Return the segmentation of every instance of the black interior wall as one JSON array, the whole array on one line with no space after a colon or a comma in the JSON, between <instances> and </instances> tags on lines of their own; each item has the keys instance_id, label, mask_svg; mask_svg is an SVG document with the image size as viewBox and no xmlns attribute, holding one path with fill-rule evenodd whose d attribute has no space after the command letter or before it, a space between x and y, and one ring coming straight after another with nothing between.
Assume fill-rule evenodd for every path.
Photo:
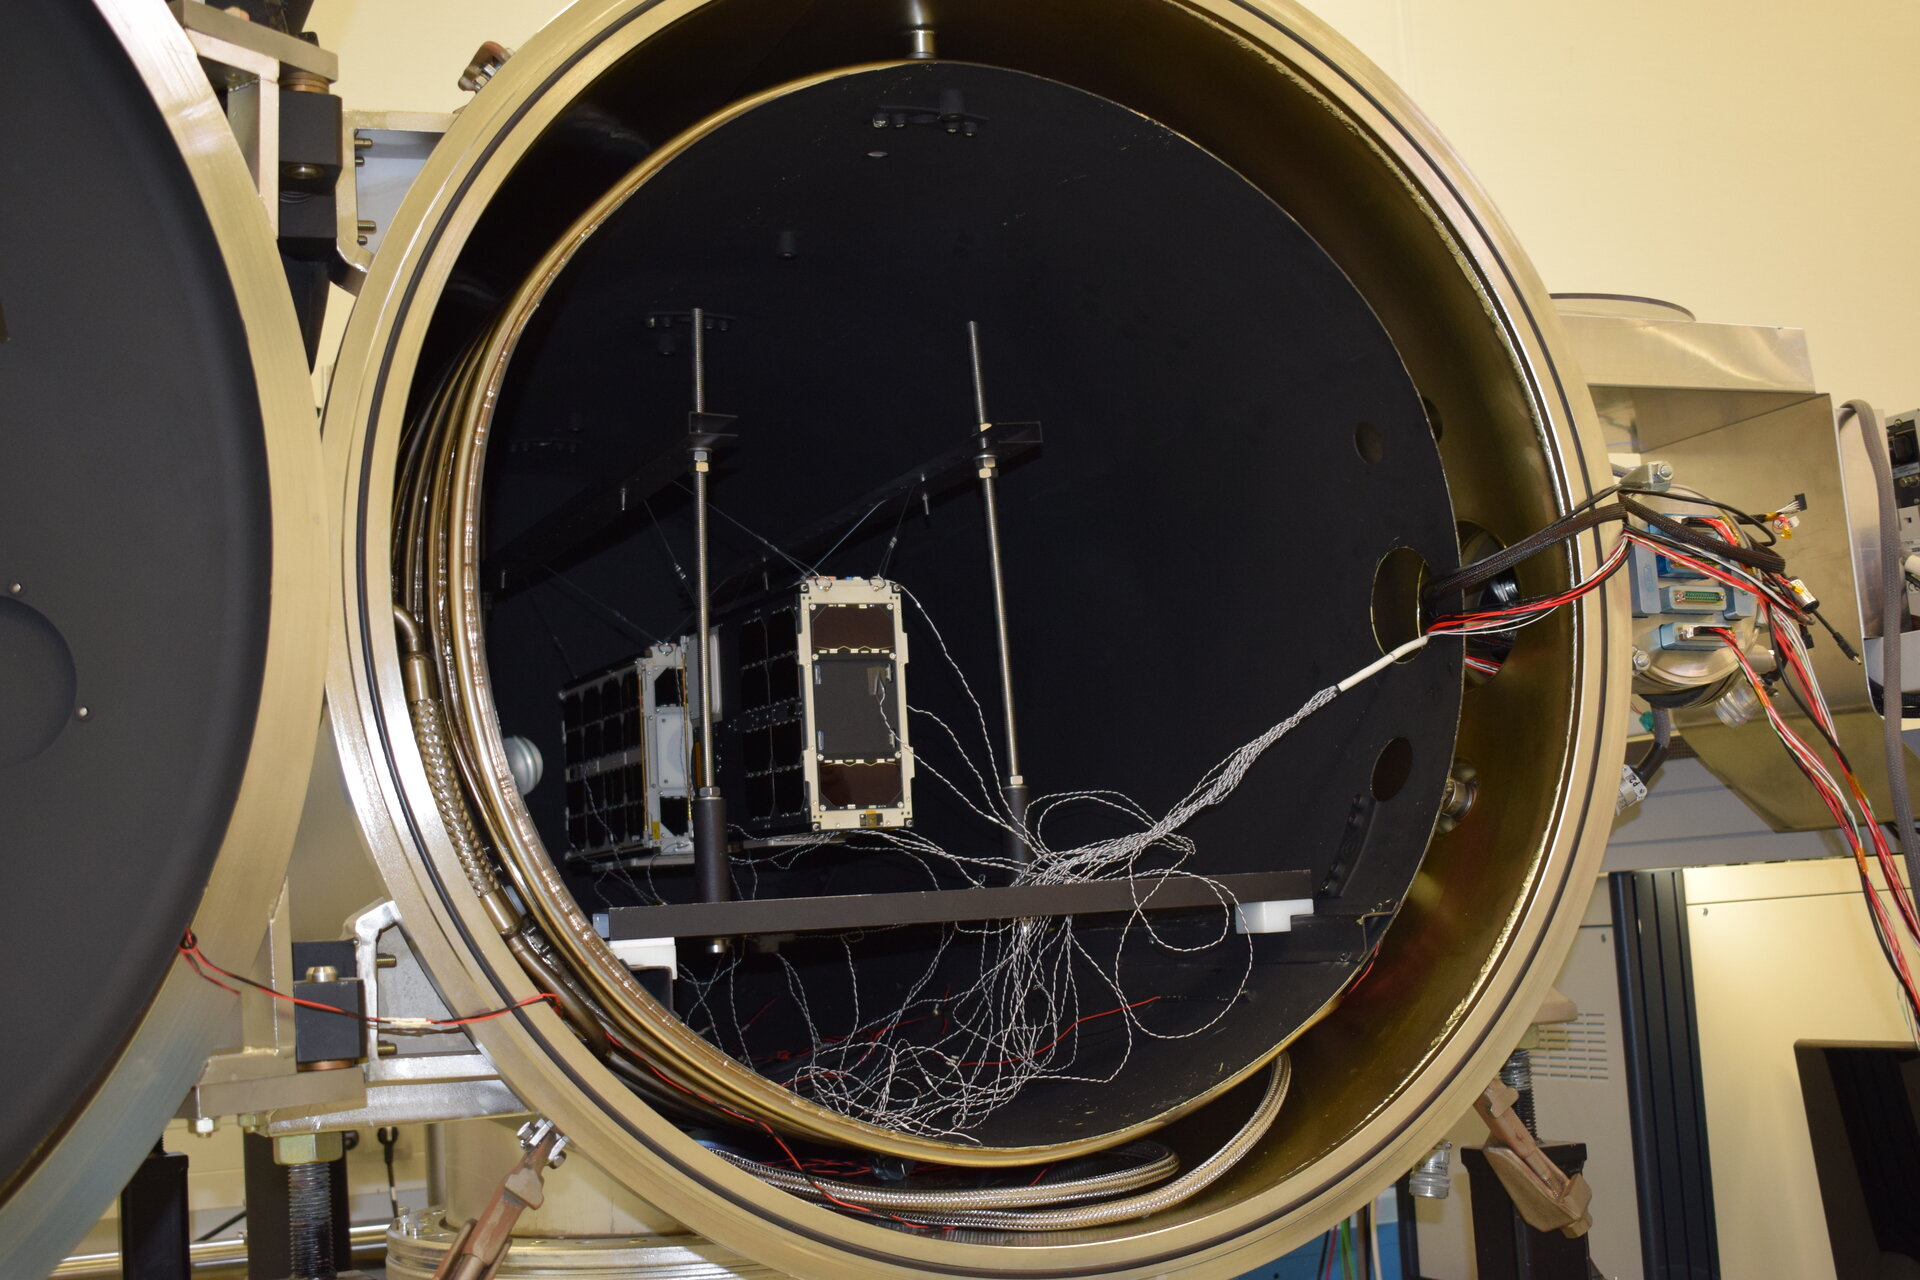
<instances>
[{"instance_id":1,"label":"black interior wall","mask_svg":"<svg viewBox=\"0 0 1920 1280\"><path fill-rule=\"evenodd\" d=\"M1003 513L1024 766L1037 793L1115 788L1160 814L1228 752L1379 653L1371 621L1376 566L1394 547L1410 546L1438 570L1458 564L1452 515L1422 401L1364 300L1286 213L1210 156L1150 120L1084 93L1016 72L933 62L848 75L787 95L728 124L664 167L586 243L545 301L512 360L490 461L488 545L498 547L573 491L673 442L692 403L685 330L648 328L648 315L700 307L733 318L708 344L708 408L738 415L738 439L714 479L716 576L759 557L764 545L963 439L975 428L964 325L981 322L989 417L1043 423L1045 451L1004 480ZM1316 926L1259 941L1259 1018L1228 1018L1210 1036L1221 1052L1147 1051L1139 1108L1248 1060L1310 1014L1355 973L1419 863L1451 755L1460 670L1453 654L1395 670L1334 704L1268 753L1235 796L1191 825L1205 872L1310 867L1324 887ZM489 652L503 727L560 760L558 691L566 681L684 632L690 621L691 523L683 491L667 490L620 539L491 610ZM953 727L984 774L999 717L980 506L969 494L924 513L916 502L876 512L817 571L895 577L926 606L909 610L908 700ZM931 772L973 788L966 763L935 721L915 718L917 830L959 852L991 853L995 834ZM1241 974L1245 943L1234 940L1156 972L1170 1030L1205 1019ZM897 854L817 859L816 891L925 880ZM1110 808L1081 804L1048 821L1047 843L1063 848L1128 827ZM565 851L557 782L527 797L555 854ZM891 108L976 117L972 137L932 123L893 128ZM600 875L577 882L588 900L631 898L635 885ZM796 1034L777 1009L756 1026L773 1044ZM678 873L661 872L638 889L676 896ZM776 559L765 585L800 576ZM985 737L960 672L985 711ZM868 944L913 953L920 940Z\"/></svg>"}]
</instances>

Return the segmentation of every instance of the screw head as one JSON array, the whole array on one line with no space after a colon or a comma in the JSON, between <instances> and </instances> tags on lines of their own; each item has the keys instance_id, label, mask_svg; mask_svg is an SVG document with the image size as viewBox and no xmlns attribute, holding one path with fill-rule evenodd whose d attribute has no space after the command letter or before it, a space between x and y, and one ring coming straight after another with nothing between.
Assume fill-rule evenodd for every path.
<instances>
[{"instance_id":1,"label":"screw head","mask_svg":"<svg viewBox=\"0 0 1920 1280\"><path fill-rule=\"evenodd\" d=\"M90 718L90 708L86 706L79 706L75 712L77 718L83 720Z\"/></svg>"},{"instance_id":2,"label":"screw head","mask_svg":"<svg viewBox=\"0 0 1920 1280\"><path fill-rule=\"evenodd\" d=\"M190 1129L193 1134L200 1137L207 1137L213 1135L217 1128L217 1118L212 1116L195 1116L191 1122Z\"/></svg>"},{"instance_id":3,"label":"screw head","mask_svg":"<svg viewBox=\"0 0 1920 1280\"><path fill-rule=\"evenodd\" d=\"M1643 672L1651 666L1651 657L1643 650L1637 648L1633 651L1631 660L1633 669L1637 672Z\"/></svg>"},{"instance_id":4,"label":"screw head","mask_svg":"<svg viewBox=\"0 0 1920 1280\"><path fill-rule=\"evenodd\" d=\"M22 593L24 589L23 583L17 581L11 583L9 587L9 593L13 595L18 595Z\"/></svg>"}]
</instances>

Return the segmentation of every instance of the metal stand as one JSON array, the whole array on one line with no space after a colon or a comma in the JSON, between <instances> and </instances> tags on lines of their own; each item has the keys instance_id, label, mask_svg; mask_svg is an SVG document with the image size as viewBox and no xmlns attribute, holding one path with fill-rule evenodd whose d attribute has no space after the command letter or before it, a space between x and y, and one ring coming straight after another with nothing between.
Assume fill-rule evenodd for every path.
<instances>
[{"instance_id":1,"label":"metal stand","mask_svg":"<svg viewBox=\"0 0 1920 1280\"><path fill-rule=\"evenodd\" d=\"M339 1133L314 1134L280 1140L248 1132L243 1139L246 1202L248 1214L247 1273L249 1280L313 1280L314 1276L332 1280L353 1257L344 1143Z\"/></svg>"},{"instance_id":2,"label":"metal stand","mask_svg":"<svg viewBox=\"0 0 1920 1280\"><path fill-rule=\"evenodd\" d=\"M123 1189L120 1199L120 1231L121 1273L125 1280L190 1280L191 1272L187 1174L188 1156L166 1152L158 1142Z\"/></svg>"},{"instance_id":3,"label":"metal stand","mask_svg":"<svg viewBox=\"0 0 1920 1280\"><path fill-rule=\"evenodd\" d=\"M999 458L989 447L975 457L985 513L1004 723L1006 763L1002 791L1010 827L1006 837L1006 856L1017 865L1032 861L1026 833L1029 790L1020 767L1010 652L1010 643L997 500ZM967 322L976 418L980 432L985 433L992 427L987 415L978 322Z\"/></svg>"},{"instance_id":4,"label":"metal stand","mask_svg":"<svg viewBox=\"0 0 1920 1280\"><path fill-rule=\"evenodd\" d=\"M703 902L724 902L732 898L725 800L716 780L713 707L716 684L712 670L709 510L710 449L696 446L689 451L693 470L696 529L696 582L698 678L700 703L699 772L691 809L697 891ZM694 409L696 417L706 413L704 311L696 306L691 312Z\"/></svg>"}]
</instances>

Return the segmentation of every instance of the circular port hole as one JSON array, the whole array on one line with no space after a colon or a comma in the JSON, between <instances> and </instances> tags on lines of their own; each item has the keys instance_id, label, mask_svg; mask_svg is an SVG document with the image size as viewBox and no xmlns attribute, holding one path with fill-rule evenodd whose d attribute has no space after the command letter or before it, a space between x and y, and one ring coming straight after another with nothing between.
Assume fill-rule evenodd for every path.
<instances>
[{"instance_id":1,"label":"circular port hole","mask_svg":"<svg viewBox=\"0 0 1920 1280\"><path fill-rule=\"evenodd\" d=\"M1467 686L1472 688L1484 685L1503 669L1510 657L1517 635L1512 630L1471 635L1465 638L1464 657ZM1520 598L1520 589L1513 570L1506 570L1487 582L1464 593L1462 608L1467 612L1495 609L1516 603ZM1457 532L1463 565L1472 565L1504 549L1505 544L1482 527L1471 522L1459 522Z\"/></svg>"},{"instance_id":2,"label":"circular port hole","mask_svg":"<svg viewBox=\"0 0 1920 1280\"><path fill-rule=\"evenodd\" d=\"M1378 563L1373 584L1371 609L1374 634L1381 651L1387 653L1422 634L1424 620L1420 596L1428 575L1428 563L1413 549L1402 546L1389 551Z\"/></svg>"},{"instance_id":3,"label":"circular port hole","mask_svg":"<svg viewBox=\"0 0 1920 1280\"><path fill-rule=\"evenodd\" d=\"M1391 800L1401 792L1410 777L1413 765L1413 753L1410 743L1403 737L1395 737L1384 746L1376 760L1371 779L1371 792L1375 800L1383 803Z\"/></svg>"},{"instance_id":4,"label":"circular port hole","mask_svg":"<svg viewBox=\"0 0 1920 1280\"><path fill-rule=\"evenodd\" d=\"M33 607L11 597L0 597L0 767L20 764L40 754L58 738L76 712L77 678L72 652L58 627Z\"/></svg>"},{"instance_id":5,"label":"circular port hole","mask_svg":"<svg viewBox=\"0 0 1920 1280\"><path fill-rule=\"evenodd\" d=\"M1379 428L1370 422L1363 421L1357 424L1354 435L1356 451L1362 460L1369 465L1378 464L1384 457L1384 442Z\"/></svg>"}]
</instances>

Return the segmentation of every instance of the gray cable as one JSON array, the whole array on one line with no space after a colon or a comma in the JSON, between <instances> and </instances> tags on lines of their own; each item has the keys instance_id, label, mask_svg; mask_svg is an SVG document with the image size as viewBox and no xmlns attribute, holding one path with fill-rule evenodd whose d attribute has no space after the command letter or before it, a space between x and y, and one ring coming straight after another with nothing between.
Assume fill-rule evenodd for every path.
<instances>
[{"instance_id":1,"label":"gray cable","mask_svg":"<svg viewBox=\"0 0 1920 1280\"><path fill-rule=\"evenodd\" d=\"M1905 612L1904 560L1898 530L1898 511L1893 481L1888 439L1877 413L1867 401L1849 400L1840 409L1837 422L1842 427L1850 416L1857 420L1875 478L1878 501L1878 526L1881 561L1881 671L1883 734L1890 800L1909 882L1919 887L1914 849L1914 817L1906 770L1906 749L1900 732L1903 715L1903 691L1901 641Z\"/></svg>"},{"instance_id":2,"label":"gray cable","mask_svg":"<svg viewBox=\"0 0 1920 1280\"><path fill-rule=\"evenodd\" d=\"M1134 1157L1140 1162L1111 1173L1041 1184L965 1189L929 1190L877 1187L812 1177L797 1171L756 1161L721 1148L714 1153L781 1189L817 1201L829 1195L872 1209L920 1211L964 1211L1062 1205L1132 1191L1160 1182L1178 1172L1178 1158L1170 1149L1156 1142L1138 1142L1118 1149L1113 1155Z\"/></svg>"},{"instance_id":3,"label":"gray cable","mask_svg":"<svg viewBox=\"0 0 1920 1280\"><path fill-rule=\"evenodd\" d=\"M1285 1099L1292 1074L1289 1059L1283 1054L1274 1061L1265 1095L1241 1129L1213 1154L1176 1179L1144 1194L1087 1205L1039 1211L1005 1210L942 1210L921 1199L900 1206L921 1224L1007 1231L1054 1231L1082 1229L1141 1218L1182 1203L1214 1183L1240 1161L1267 1134ZM862 1207L875 1206L873 1189L842 1184L820 1184L777 1169L799 1185L786 1188L812 1200L824 1199L819 1186L846 1186L845 1200ZM952 1193L892 1192L891 1196L941 1197ZM752 1169L764 1177L769 1165Z\"/></svg>"}]
</instances>

